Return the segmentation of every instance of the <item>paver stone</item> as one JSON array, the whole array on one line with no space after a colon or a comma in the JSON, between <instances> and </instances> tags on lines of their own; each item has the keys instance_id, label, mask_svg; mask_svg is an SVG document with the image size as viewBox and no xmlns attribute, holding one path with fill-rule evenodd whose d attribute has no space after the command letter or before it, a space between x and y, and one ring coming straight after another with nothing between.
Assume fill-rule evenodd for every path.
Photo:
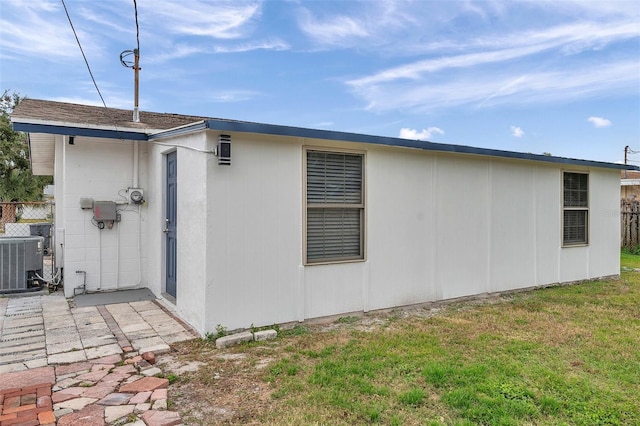
<instances>
[{"instance_id":1,"label":"paver stone","mask_svg":"<svg viewBox=\"0 0 640 426\"><path fill-rule=\"evenodd\" d=\"M0 390L15 388L21 388L44 384L51 384L55 383L55 376L53 367L42 367L24 371L0 374Z\"/></svg>"},{"instance_id":2,"label":"paver stone","mask_svg":"<svg viewBox=\"0 0 640 426\"><path fill-rule=\"evenodd\" d=\"M38 413L38 420L41 425L54 424L56 419L54 415L53 411L46 411Z\"/></svg>"},{"instance_id":3,"label":"paver stone","mask_svg":"<svg viewBox=\"0 0 640 426\"><path fill-rule=\"evenodd\" d=\"M168 389L164 388L162 389L158 389L154 390L150 398L151 401L153 401L161 399L167 399L168 397Z\"/></svg>"},{"instance_id":4,"label":"paver stone","mask_svg":"<svg viewBox=\"0 0 640 426\"><path fill-rule=\"evenodd\" d=\"M90 382L97 382L104 378L110 372L107 370L97 370L99 371L94 371L77 376L75 379L79 381Z\"/></svg>"},{"instance_id":5,"label":"paver stone","mask_svg":"<svg viewBox=\"0 0 640 426\"><path fill-rule=\"evenodd\" d=\"M54 409L66 408L70 408L74 410L81 410L88 405L93 403L98 400L95 398L85 398L79 397L81 398L76 398L72 399L62 402L54 404Z\"/></svg>"},{"instance_id":6,"label":"paver stone","mask_svg":"<svg viewBox=\"0 0 640 426\"><path fill-rule=\"evenodd\" d=\"M124 385L120 387L120 392L127 392L134 393L146 391L151 391L162 388L166 388L169 383L168 379L153 377L144 377L144 378L137 380L134 382Z\"/></svg>"},{"instance_id":7,"label":"paver stone","mask_svg":"<svg viewBox=\"0 0 640 426\"><path fill-rule=\"evenodd\" d=\"M152 409L155 410L166 410L167 408L167 400L165 399L158 399L152 403Z\"/></svg>"},{"instance_id":8,"label":"paver stone","mask_svg":"<svg viewBox=\"0 0 640 426\"><path fill-rule=\"evenodd\" d=\"M86 361L87 358L85 354L84 350L76 350L78 351L65 352L57 354L50 355L48 358L48 364L66 364L83 361Z\"/></svg>"},{"instance_id":9,"label":"paver stone","mask_svg":"<svg viewBox=\"0 0 640 426\"><path fill-rule=\"evenodd\" d=\"M152 410L146 412L142 414L142 418L146 425L151 426L174 426L180 424L181 420L179 415L177 412L167 411L158 411Z\"/></svg>"},{"instance_id":10,"label":"paver stone","mask_svg":"<svg viewBox=\"0 0 640 426\"><path fill-rule=\"evenodd\" d=\"M85 408L77 412L64 415L58 419L58 426L105 426L104 417L104 407L99 405L90 405Z\"/></svg>"},{"instance_id":11,"label":"paver stone","mask_svg":"<svg viewBox=\"0 0 640 426\"><path fill-rule=\"evenodd\" d=\"M85 388L79 387L69 387L71 388L64 389L60 391L53 393L51 399L54 404L76 398L83 394Z\"/></svg>"},{"instance_id":12,"label":"paver stone","mask_svg":"<svg viewBox=\"0 0 640 426\"><path fill-rule=\"evenodd\" d=\"M135 405L139 404L144 403L151 397L152 393L151 391L145 391L143 392L139 392L130 399L129 404L133 404Z\"/></svg>"},{"instance_id":13,"label":"paver stone","mask_svg":"<svg viewBox=\"0 0 640 426\"><path fill-rule=\"evenodd\" d=\"M107 383L103 383L101 382L94 386L85 388L85 389L81 396L89 398L96 398L101 399L111 393L115 392L115 384Z\"/></svg>"},{"instance_id":14,"label":"paver stone","mask_svg":"<svg viewBox=\"0 0 640 426\"><path fill-rule=\"evenodd\" d=\"M132 396L132 393L111 393L103 398L97 402L97 404L104 405L113 406L120 405L124 405L128 403Z\"/></svg>"},{"instance_id":15,"label":"paver stone","mask_svg":"<svg viewBox=\"0 0 640 426\"><path fill-rule=\"evenodd\" d=\"M121 418L130 414L134 411L135 405L120 405L118 406L111 406L105 407L105 413L104 411L105 418L105 422L111 423Z\"/></svg>"},{"instance_id":16,"label":"paver stone","mask_svg":"<svg viewBox=\"0 0 640 426\"><path fill-rule=\"evenodd\" d=\"M151 367L153 368L149 368L142 371L142 374L146 376L155 376L162 373L162 371L160 368L156 367Z\"/></svg>"},{"instance_id":17,"label":"paver stone","mask_svg":"<svg viewBox=\"0 0 640 426\"><path fill-rule=\"evenodd\" d=\"M85 349L86 354L88 359L102 358L103 357L116 354L121 354L122 350L117 343L112 343L114 344L109 344Z\"/></svg>"}]
</instances>

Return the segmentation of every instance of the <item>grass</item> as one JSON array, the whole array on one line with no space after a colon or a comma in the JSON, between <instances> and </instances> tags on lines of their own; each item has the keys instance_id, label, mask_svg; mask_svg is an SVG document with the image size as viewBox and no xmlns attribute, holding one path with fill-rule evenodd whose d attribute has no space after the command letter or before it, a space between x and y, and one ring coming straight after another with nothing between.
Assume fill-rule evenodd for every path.
<instances>
[{"instance_id":1,"label":"grass","mask_svg":"<svg viewBox=\"0 0 640 426\"><path fill-rule=\"evenodd\" d=\"M446 314L427 319L412 318L395 321L392 327L371 333L353 330L345 334L304 336L286 343L297 346L297 357L287 356L271 367L267 380L271 381L281 408L265 421L309 424L482 424L493 425L540 424L640 424L640 353L636 349L640 344L640 317L636 314L640 301L640 274L626 272L620 281L590 282L574 286L545 289L514 296L510 302L471 308L453 307ZM640 255L623 257L622 265L640 268ZM333 341L338 338L345 341L338 345Z\"/></svg>"},{"instance_id":2,"label":"grass","mask_svg":"<svg viewBox=\"0 0 640 426\"><path fill-rule=\"evenodd\" d=\"M621 266L628 268L640 268L640 256L637 247L634 251L627 248L623 248L621 252Z\"/></svg>"},{"instance_id":3,"label":"grass","mask_svg":"<svg viewBox=\"0 0 640 426\"><path fill-rule=\"evenodd\" d=\"M324 329L299 328L276 341L271 348L249 344L241 349L250 362L252 354L268 354L273 360L266 369L254 372L257 380L267 384L272 403L252 418L252 422L264 424L292 424L477 425L617 425L640 424L640 315L640 272L624 272L620 280L597 281L520 293L489 302L450 305L431 316L420 310L412 315L388 314L376 329L362 327L364 319L347 317ZM622 266L640 267L640 256L622 255Z\"/></svg>"}]
</instances>

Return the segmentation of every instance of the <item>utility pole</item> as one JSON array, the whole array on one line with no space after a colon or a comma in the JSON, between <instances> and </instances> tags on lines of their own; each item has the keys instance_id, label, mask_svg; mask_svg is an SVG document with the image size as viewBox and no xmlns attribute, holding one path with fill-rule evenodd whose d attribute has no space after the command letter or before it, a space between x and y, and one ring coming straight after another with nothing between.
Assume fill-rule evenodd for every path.
<instances>
[{"instance_id":1,"label":"utility pole","mask_svg":"<svg viewBox=\"0 0 640 426\"><path fill-rule=\"evenodd\" d=\"M134 49L134 68L133 66L134 72L134 101L133 122L140 122L139 115L139 69L140 71L139 62L139 57L140 57L138 49Z\"/></svg>"},{"instance_id":2,"label":"utility pole","mask_svg":"<svg viewBox=\"0 0 640 426\"><path fill-rule=\"evenodd\" d=\"M624 149L624 163L626 166L628 162L627 159L629 147L627 144ZM627 171L625 168L624 173L624 178L627 178Z\"/></svg>"},{"instance_id":3,"label":"utility pole","mask_svg":"<svg viewBox=\"0 0 640 426\"><path fill-rule=\"evenodd\" d=\"M139 122L139 73L140 69L139 62L140 58L139 49L135 48L137 49L123 51L120 55L121 64L125 67L134 69L134 101L133 118L133 122ZM133 54L134 58L133 64L128 58Z\"/></svg>"}]
</instances>

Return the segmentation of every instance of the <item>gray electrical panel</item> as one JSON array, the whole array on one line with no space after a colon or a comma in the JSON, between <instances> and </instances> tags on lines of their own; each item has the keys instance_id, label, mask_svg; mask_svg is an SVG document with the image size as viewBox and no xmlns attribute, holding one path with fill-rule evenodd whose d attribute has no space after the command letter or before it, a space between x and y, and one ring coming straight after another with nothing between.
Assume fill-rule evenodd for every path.
<instances>
[{"instance_id":1,"label":"gray electrical panel","mask_svg":"<svg viewBox=\"0 0 640 426\"><path fill-rule=\"evenodd\" d=\"M94 200L91 198L81 198L80 201L80 205L81 209L85 210L89 210L94 208Z\"/></svg>"},{"instance_id":2,"label":"gray electrical panel","mask_svg":"<svg viewBox=\"0 0 640 426\"><path fill-rule=\"evenodd\" d=\"M99 222L116 221L117 217L116 207L116 203L111 201L95 201L93 209L94 215L94 219Z\"/></svg>"}]
</instances>

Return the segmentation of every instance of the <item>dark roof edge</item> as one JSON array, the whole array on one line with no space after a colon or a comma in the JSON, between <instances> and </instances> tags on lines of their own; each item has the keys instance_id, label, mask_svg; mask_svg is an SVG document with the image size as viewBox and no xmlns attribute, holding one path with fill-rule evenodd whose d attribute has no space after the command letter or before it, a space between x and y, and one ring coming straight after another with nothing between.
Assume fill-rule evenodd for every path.
<instances>
[{"instance_id":1,"label":"dark roof edge","mask_svg":"<svg viewBox=\"0 0 640 426\"><path fill-rule=\"evenodd\" d=\"M206 120L206 127L212 130L267 134L281 136L288 136L373 144L391 146L412 148L431 151L457 153L499 157L513 159L536 161L551 163L606 168L624 170L640 170L637 166L597 161L586 160L510 151L431 142L390 137L377 136L337 131L311 129L297 127L215 119ZM184 127L184 131L189 131L188 127Z\"/></svg>"},{"instance_id":2,"label":"dark roof edge","mask_svg":"<svg viewBox=\"0 0 640 426\"><path fill-rule=\"evenodd\" d=\"M82 127L76 127L28 123L14 121L12 124L15 131L19 131L33 133L45 133L63 135L116 139L135 140L139 140L144 141L148 140L148 135L144 133L119 130L97 129Z\"/></svg>"},{"instance_id":3,"label":"dark roof edge","mask_svg":"<svg viewBox=\"0 0 640 426\"><path fill-rule=\"evenodd\" d=\"M148 141L192 133L206 129L221 131L264 134L272 135L309 138L410 148L429 151L468 154L552 163L623 170L640 170L638 166L588 160L577 159L519 152L431 142L344 132L248 122L217 119L210 119L188 125L150 134L120 130L94 129L83 127L76 127L18 122L13 122L13 128L17 131L103 138Z\"/></svg>"}]
</instances>

